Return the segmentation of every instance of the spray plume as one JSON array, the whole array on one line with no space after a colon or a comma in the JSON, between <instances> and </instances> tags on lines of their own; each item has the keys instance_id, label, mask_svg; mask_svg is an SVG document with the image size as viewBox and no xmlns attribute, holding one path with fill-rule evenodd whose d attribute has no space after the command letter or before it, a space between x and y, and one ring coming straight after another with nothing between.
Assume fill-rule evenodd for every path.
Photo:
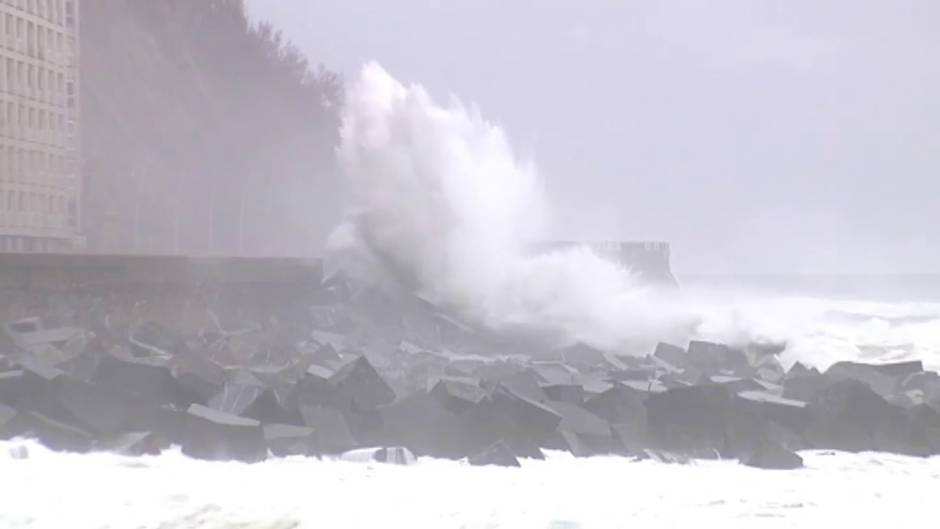
<instances>
[{"instance_id":1,"label":"spray plume","mask_svg":"<svg viewBox=\"0 0 940 529\"><path fill-rule=\"evenodd\" d=\"M566 341L580 341L611 351L623 351L661 339L683 339L692 322L660 293L639 286L629 271L580 247L536 255L530 251L534 242L544 239L549 219L544 194L532 162L517 160L502 129L484 120L476 107L467 107L454 98L447 106L438 106L421 86L403 86L375 63L366 65L348 91L338 157L350 188L352 208L344 223L332 233L330 245L334 255L345 255L349 267L385 281L393 281L494 331L537 332Z\"/></svg>"}]
</instances>

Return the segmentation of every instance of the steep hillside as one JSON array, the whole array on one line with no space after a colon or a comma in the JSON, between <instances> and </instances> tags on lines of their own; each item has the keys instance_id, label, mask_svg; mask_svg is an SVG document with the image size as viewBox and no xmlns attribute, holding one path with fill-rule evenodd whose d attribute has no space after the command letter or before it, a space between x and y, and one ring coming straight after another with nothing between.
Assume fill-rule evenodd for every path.
<instances>
[{"instance_id":1,"label":"steep hillside","mask_svg":"<svg viewBox=\"0 0 940 529\"><path fill-rule=\"evenodd\" d=\"M340 84L336 76L320 68L314 72L297 52L269 27L251 27L238 0L96 0L82 3L82 138L86 177L86 229L91 250L114 252L276 255L305 255L318 252L325 236L337 217L337 187L333 169L333 154L337 133Z\"/></svg>"}]
</instances>

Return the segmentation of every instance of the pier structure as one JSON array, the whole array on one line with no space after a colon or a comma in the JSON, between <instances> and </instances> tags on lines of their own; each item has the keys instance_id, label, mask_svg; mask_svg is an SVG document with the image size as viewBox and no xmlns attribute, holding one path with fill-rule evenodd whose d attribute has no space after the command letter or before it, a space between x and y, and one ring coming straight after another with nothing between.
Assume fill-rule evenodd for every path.
<instances>
[{"instance_id":1,"label":"pier structure","mask_svg":"<svg viewBox=\"0 0 940 529\"><path fill-rule=\"evenodd\" d=\"M636 275L642 280L649 283L676 285L677 281L671 270L671 250L669 242L657 241L602 241L590 242L568 241L551 241L539 245L537 251L547 251L575 247L584 247L589 249L599 257L612 261L624 267Z\"/></svg>"}]
</instances>

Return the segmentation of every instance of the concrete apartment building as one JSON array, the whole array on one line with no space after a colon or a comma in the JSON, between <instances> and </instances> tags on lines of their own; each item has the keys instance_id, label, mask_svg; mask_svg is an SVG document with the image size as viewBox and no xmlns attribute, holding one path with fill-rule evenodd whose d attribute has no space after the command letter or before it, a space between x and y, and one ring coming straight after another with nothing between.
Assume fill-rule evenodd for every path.
<instances>
[{"instance_id":1,"label":"concrete apartment building","mask_svg":"<svg viewBox=\"0 0 940 529\"><path fill-rule=\"evenodd\" d=\"M69 252L81 246L82 221L81 217L82 189L79 152L78 0L0 0L0 252Z\"/></svg>"}]
</instances>

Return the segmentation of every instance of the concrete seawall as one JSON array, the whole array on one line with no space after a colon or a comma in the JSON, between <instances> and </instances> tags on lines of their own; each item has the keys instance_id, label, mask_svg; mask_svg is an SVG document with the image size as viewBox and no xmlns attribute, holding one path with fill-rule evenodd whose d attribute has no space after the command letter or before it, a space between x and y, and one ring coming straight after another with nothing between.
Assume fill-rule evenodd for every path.
<instances>
[{"instance_id":1,"label":"concrete seawall","mask_svg":"<svg viewBox=\"0 0 940 529\"><path fill-rule=\"evenodd\" d=\"M576 247L588 248L598 256L627 268L641 280L649 284L678 286L678 282L672 272L670 263L671 251L669 243L660 241L603 241L599 242L559 241L551 241L536 245L535 252L545 252Z\"/></svg>"},{"instance_id":2,"label":"concrete seawall","mask_svg":"<svg viewBox=\"0 0 940 529\"><path fill-rule=\"evenodd\" d=\"M103 321L104 313L115 326L136 321L154 321L169 328L190 330L221 325L226 328L237 328L274 318L285 321L300 317L322 291L323 268L321 261L285 258L258 258L45 254L0 254L0 323L16 321L26 318L41 317L51 325L88 325L92 321ZM0 341L0 356L9 349Z\"/></svg>"},{"instance_id":3,"label":"concrete seawall","mask_svg":"<svg viewBox=\"0 0 940 529\"><path fill-rule=\"evenodd\" d=\"M207 284L228 285L319 285L322 279L322 262L317 260L278 258L200 257L172 256L90 255L64 254L0 254L0 289L18 289L52 291L97 288L141 286L195 286Z\"/></svg>"}]
</instances>

